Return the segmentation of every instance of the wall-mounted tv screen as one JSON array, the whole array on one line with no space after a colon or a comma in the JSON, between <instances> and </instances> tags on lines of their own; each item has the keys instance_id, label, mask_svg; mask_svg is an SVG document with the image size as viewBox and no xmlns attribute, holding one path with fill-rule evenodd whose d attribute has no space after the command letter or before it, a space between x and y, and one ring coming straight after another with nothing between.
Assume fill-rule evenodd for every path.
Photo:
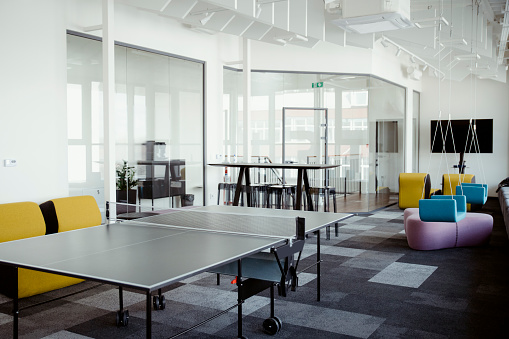
<instances>
[{"instance_id":1,"label":"wall-mounted tv screen","mask_svg":"<svg viewBox=\"0 0 509 339\"><path fill-rule=\"evenodd\" d=\"M443 149L443 145L442 134L445 139L445 153L463 153L474 153L478 152L483 153L493 153L493 119L476 119L471 122L476 124L476 131L478 144L479 148L475 145L476 139L472 140L473 135L469 120L451 120L450 128L448 128L448 120L441 120L437 130L438 120L431 120L431 148L432 153L441 153Z\"/></svg>"}]
</instances>

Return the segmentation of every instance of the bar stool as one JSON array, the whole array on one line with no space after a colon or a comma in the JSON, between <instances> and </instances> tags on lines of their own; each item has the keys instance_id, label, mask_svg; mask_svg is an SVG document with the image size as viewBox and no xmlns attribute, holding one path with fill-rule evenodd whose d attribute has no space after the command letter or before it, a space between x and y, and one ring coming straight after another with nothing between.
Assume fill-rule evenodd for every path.
<instances>
[{"instance_id":1,"label":"bar stool","mask_svg":"<svg viewBox=\"0 0 509 339\"><path fill-rule=\"evenodd\" d=\"M336 188L331 186L323 186L319 187L310 187L310 194L312 195L314 206L314 210L318 212L318 205L321 195L324 199L324 212L330 212L330 199L332 196L333 204L333 209L334 213L337 213L336 190ZM335 222L334 228L335 226L335 236L337 237L339 234L339 224ZM326 239L329 240L330 238L330 226L327 226L326 231ZM303 199L305 210L306 208L306 199Z\"/></svg>"},{"instance_id":2,"label":"bar stool","mask_svg":"<svg viewBox=\"0 0 509 339\"><path fill-rule=\"evenodd\" d=\"M225 191L224 192L225 197L224 202L227 205L231 205L233 202L234 197L237 183L219 183L218 186L218 193L217 204L220 205L221 190Z\"/></svg>"},{"instance_id":3,"label":"bar stool","mask_svg":"<svg viewBox=\"0 0 509 339\"><path fill-rule=\"evenodd\" d=\"M331 186L321 186L319 187L310 187L310 194L312 195L314 202L314 210L318 212L318 208L320 196L323 196L324 202L324 212L330 212L330 196L333 200L333 205L334 213L337 213L336 190L336 188Z\"/></svg>"},{"instance_id":4,"label":"bar stool","mask_svg":"<svg viewBox=\"0 0 509 339\"><path fill-rule=\"evenodd\" d=\"M274 204L272 202L273 198L275 198L275 209L289 209L290 205L295 210L295 201L296 185L285 184L283 185L272 185L268 186L267 191L267 199L266 206L271 209ZM292 201L291 205L287 204L290 197Z\"/></svg>"},{"instance_id":5,"label":"bar stool","mask_svg":"<svg viewBox=\"0 0 509 339\"><path fill-rule=\"evenodd\" d=\"M249 187L249 192L251 199L251 206L249 207L266 207L267 200L268 184L258 183L260 184L251 184ZM245 185L243 185L242 190L242 191L247 193L247 189Z\"/></svg>"}]
</instances>

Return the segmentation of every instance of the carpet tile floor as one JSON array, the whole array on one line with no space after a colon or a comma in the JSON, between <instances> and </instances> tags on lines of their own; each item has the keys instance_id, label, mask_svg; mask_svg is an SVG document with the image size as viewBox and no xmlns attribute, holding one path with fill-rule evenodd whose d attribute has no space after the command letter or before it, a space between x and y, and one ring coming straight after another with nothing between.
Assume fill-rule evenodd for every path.
<instances>
[{"instance_id":1,"label":"carpet tile floor","mask_svg":"<svg viewBox=\"0 0 509 339\"><path fill-rule=\"evenodd\" d=\"M285 297L276 296L275 313L283 322L282 329L274 338L508 338L506 323L509 317L509 243L497 199L490 199L481 212L491 214L495 221L490 245L481 247L444 249L435 251L415 251L408 247L403 229L403 211L391 206L369 214L357 215L341 223L337 237L332 229L330 240L325 239L325 231L321 236L322 272L321 301L316 301L316 266L312 266L316 258L316 237L309 237L298 268L310 267L299 275L299 288ZM143 338L145 334L145 296L133 290L124 290L124 307L130 311L129 326L115 327L115 312L118 308L118 290L112 286L90 282L85 282L71 287L20 300L22 308L57 297L66 296L59 300L28 308L21 311L19 329L21 338L83 339L88 338ZM182 281L163 290L167 301L165 310L152 312L153 338L167 338L235 304L237 296L231 277L223 276L218 286L215 274L203 273ZM261 324L270 314L270 300L268 291L263 291L244 303L244 335L250 338L270 338L262 330ZM182 336L184 338L234 338L237 333L237 315L235 309ZM12 300L0 294L0 338L12 337Z\"/></svg>"}]
</instances>

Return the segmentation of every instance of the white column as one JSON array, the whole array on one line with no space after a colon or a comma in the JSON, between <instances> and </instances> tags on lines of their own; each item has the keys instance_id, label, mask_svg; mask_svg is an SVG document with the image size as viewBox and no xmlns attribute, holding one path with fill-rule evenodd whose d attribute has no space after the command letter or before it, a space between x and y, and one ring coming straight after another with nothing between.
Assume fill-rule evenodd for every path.
<instances>
[{"instance_id":1,"label":"white column","mask_svg":"<svg viewBox=\"0 0 509 339\"><path fill-rule=\"evenodd\" d=\"M413 152L413 117L415 113L413 111L413 89L406 87L406 102L405 119L404 148L404 170L407 174L412 172L412 159L416 156Z\"/></svg>"},{"instance_id":2,"label":"white column","mask_svg":"<svg viewBox=\"0 0 509 339\"><path fill-rule=\"evenodd\" d=\"M104 126L104 177L105 201L116 201L115 168L115 133L114 129L115 103L115 88L114 55L114 0L103 0L102 5L102 20L103 38L102 42L103 72L103 104ZM112 214L116 211L115 206L110 206Z\"/></svg>"},{"instance_id":3,"label":"white column","mask_svg":"<svg viewBox=\"0 0 509 339\"><path fill-rule=\"evenodd\" d=\"M243 86L244 90L243 97L243 109L244 131L243 140L244 148L243 161L250 162L252 153L251 144L252 135L250 126L251 124L251 103L251 79L250 44L250 40L244 37L243 42Z\"/></svg>"}]
</instances>

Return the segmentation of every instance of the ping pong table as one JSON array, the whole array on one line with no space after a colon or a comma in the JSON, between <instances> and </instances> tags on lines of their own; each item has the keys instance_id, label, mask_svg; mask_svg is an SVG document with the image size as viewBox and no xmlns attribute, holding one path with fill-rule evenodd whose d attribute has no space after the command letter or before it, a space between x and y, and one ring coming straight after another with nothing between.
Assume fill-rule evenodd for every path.
<instances>
[{"instance_id":1,"label":"ping pong table","mask_svg":"<svg viewBox=\"0 0 509 339\"><path fill-rule=\"evenodd\" d=\"M242 338L242 304L250 297L270 287L271 295L271 315L263 324L265 329L271 332L280 328L280 320L274 316L274 284L283 289L290 283L295 287L295 274L297 262L293 260L294 254L302 252L306 235L350 216L343 214L291 211L305 216L282 214L280 210L257 211L240 207L212 206L147 217L140 219L13 241L0 243L0 262L17 268L24 268L53 273L119 286L119 310L117 314L117 325L128 325L128 310L123 309L122 288L127 287L143 291L146 296L146 337L150 338L152 334L152 306L157 310L165 309L165 301L160 289L202 272L228 273L236 276L238 303L222 313L238 308L238 336ZM18 337L19 302L16 294L13 303L13 337Z\"/></svg>"}]
</instances>

